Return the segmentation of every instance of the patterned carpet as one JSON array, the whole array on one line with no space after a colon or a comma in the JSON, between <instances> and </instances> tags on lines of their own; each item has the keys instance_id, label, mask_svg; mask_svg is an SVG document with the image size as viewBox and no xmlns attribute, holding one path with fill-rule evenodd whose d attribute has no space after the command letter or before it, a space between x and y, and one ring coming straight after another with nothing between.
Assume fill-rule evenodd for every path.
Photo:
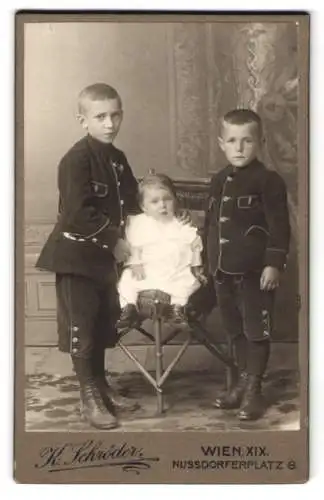
<instances>
[{"instance_id":1,"label":"patterned carpet","mask_svg":"<svg viewBox=\"0 0 324 500\"><path fill-rule=\"evenodd\" d=\"M203 372L173 373L165 384L165 395L166 411L162 416L156 414L156 398L154 390L140 373L126 373L117 377L113 375L110 381L126 395L140 404L140 408L134 412L120 414L120 428L116 431L198 431L261 430L295 430L299 428L299 409L298 378L296 372L281 370L267 375L264 384L264 393L268 407L264 416L256 422L239 422L234 411L223 411L213 408L212 403L216 396L220 394L225 387L225 383L218 374ZM26 431L91 431L95 430L80 420L79 409L79 395L77 382L74 376L62 377L44 374L27 375L26 388Z\"/></svg>"}]
</instances>

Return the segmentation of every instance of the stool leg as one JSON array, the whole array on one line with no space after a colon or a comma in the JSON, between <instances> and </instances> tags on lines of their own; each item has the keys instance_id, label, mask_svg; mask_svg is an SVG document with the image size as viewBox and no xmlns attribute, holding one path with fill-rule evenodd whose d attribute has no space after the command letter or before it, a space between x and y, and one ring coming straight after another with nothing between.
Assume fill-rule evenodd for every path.
<instances>
[{"instance_id":1,"label":"stool leg","mask_svg":"<svg viewBox=\"0 0 324 500\"><path fill-rule=\"evenodd\" d=\"M156 378L157 384L160 379L162 375L163 370L162 357L163 356L162 349L161 338L162 322L160 318L156 318L154 322L155 336L155 344L156 366ZM160 415L163 411L163 395L162 388L160 386L161 392L157 391L157 404L158 412Z\"/></svg>"}]
</instances>

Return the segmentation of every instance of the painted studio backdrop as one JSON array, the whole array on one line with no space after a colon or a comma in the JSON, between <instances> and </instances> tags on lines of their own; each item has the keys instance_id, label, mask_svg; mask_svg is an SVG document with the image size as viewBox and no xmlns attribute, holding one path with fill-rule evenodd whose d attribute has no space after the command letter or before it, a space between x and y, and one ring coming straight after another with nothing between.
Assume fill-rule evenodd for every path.
<instances>
[{"instance_id":1,"label":"painted studio backdrop","mask_svg":"<svg viewBox=\"0 0 324 500\"><path fill-rule=\"evenodd\" d=\"M54 279L52 275L36 271L34 265L39 251L56 218L57 200L56 176L59 159L73 143L81 137L82 131L75 119L77 95L84 86L102 80L117 88L124 103L124 120L116 145L124 150L136 175L141 176L151 169L168 174L175 179L206 179L226 164L217 143L218 121L222 114L235 107L249 107L257 111L263 119L266 141L263 159L269 168L279 170L288 185L291 219L294 235L289 262L281 291L278 295L275 341L292 345L298 341L298 328L297 215L297 112L298 78L297 55L297 25L293 23L225 23L61 23L27 24L25 34L25 136L25 186L26 328L25 341L27 350L54 347L56 342ZM216 312L210 320L210 328L216 331L219 339L223 338Z\"/></svg>"}]
</instances>

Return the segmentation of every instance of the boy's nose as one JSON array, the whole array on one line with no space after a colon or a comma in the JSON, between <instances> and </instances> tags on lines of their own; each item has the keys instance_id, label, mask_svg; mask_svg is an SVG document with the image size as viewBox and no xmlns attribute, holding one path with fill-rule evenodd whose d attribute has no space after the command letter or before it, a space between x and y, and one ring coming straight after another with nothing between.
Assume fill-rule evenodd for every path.
<instances>
[{"instance_id":1,"label":"boy's nose","mask_svg":"<svg viewBox=\"0 0 324 500\"><path fill-rule=\"evenodd\" d=\"M113 127L113 123L111 117L107 116L109 117L106 117L105 121L105 125L108 129L108 127L111 128Z\"/></svg>"},{"instance_id":2,"label":"boy's nose","mask_svg":"<svg viewBox=\"0 0 324 500\"><path fill-rule=\"evenodd\" d=\"M243 141L238 141L236 144L236 148L238 152L242 152L243 148Z\"/></svg>"}]
</instances>

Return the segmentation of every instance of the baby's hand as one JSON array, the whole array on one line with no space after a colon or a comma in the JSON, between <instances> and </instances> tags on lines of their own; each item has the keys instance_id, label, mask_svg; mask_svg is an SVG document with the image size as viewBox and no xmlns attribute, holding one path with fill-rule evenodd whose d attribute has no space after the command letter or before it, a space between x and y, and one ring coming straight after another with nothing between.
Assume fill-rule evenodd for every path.
<instances>
[{"instance_id":1,"label":"baby's hand","mask_svg":"<svg viewBox=\"0 0 324 500\"><path fill-rule=\"evenodd\" d=\"M129 257L130 255L130 250L129 246L126 241L120 238L119 238L113 251L113 254L117 263L125 262Z\"/></svg>"},{"instance_id":2,"label":"baby's hand","mask_svg":"<svg viewBox=\"0 0 324 500\"><path fill-rule=\"evenodd\" d=\"M191 269L192 274L193 274L198 281L203 285L207 285L208 281L207 277L204 274L203 270L203 266L192 266Z\"/></svg>"},{"instance_id":3,"label":"baby's hand","mask_svg":"<svg viewBox=\"0 0 324 500\"><path fill-rule=\"evenodd\" d=\"M262 290L269 291L274 289L279 286L280 273L278 269L274 267L266 266L263 270L260 281L260 289Z\"/></svg>"},{"instance_id":4,"label":"baby's hand","mask_svg":"<svg viewBox=\"0 0 324 500\"><path fill-rule=\"evenodd\" d=\"M141 264L134 264L130 266L130 267L132 274L132 275L136 280L140 281L145 279L145 275L144 266Z\"/></svg>"},{"instance_id":5,"label":"baby's hand","mask_svg":"<svg viewBox=\"0 0 324 500\"><path fill-rule=\"evenodd\" d=\"M184 224L188 224L191 225L192 223L192 218L189 210L183 210L179 211L177 214L177 218L179 221L180 222Z\"/></svg>"}]
</instances>

